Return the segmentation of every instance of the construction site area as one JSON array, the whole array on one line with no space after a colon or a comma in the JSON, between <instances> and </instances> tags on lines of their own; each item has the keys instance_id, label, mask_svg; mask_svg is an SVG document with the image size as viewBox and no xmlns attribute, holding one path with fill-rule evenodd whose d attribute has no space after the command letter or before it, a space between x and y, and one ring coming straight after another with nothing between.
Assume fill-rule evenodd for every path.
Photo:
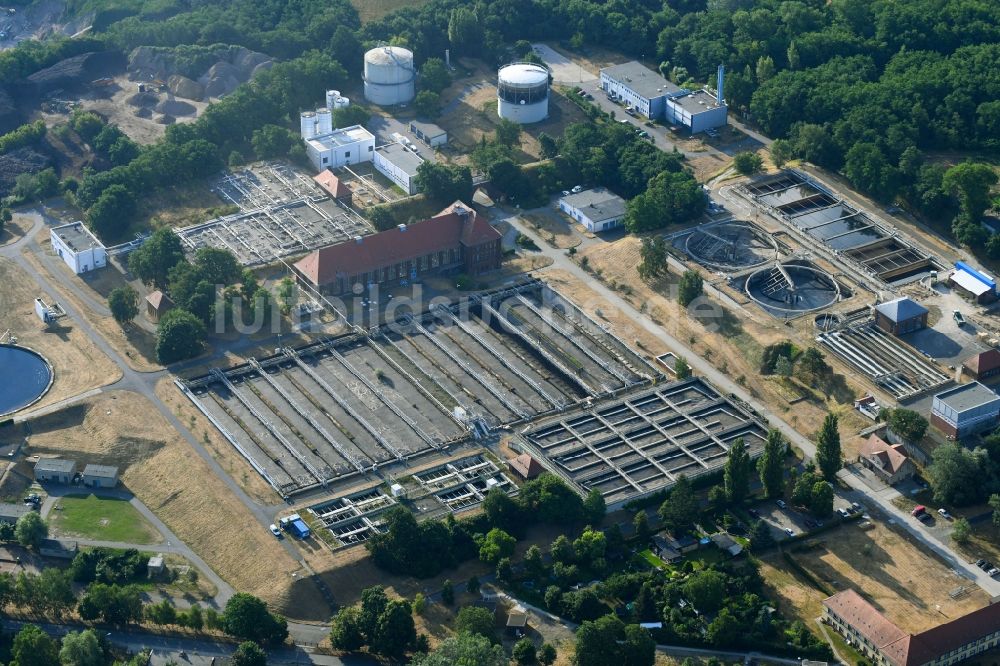
<instances>
[{"instance_id":1,"label":"construction site area","mask_svg":"<svg viewBox=\"0 0 1000 666\"><path fill-rule=\"evenodd\" d=\"M264 163L226 176L212 188L224 202L239 206L239 212L176 230L186 248L193 253L204 246L230 250L243 266L265 265L284 257L302 254L355 237L370 234L373 230L367 221L358 214L331 197L312 179L286 165Z\"/></svg>"},{"instance_id":2,"label":"construction site area","mask_svg":"<svg viewBox=\"0 0 1000 666\"><path fill-rule=\"evenodd\" d=\"M532 281L479 295L449 307L438 303L428 311L390 324L354 332L230 367L220 368L176 384L280 495L289 496L379 468L382 464L406 461L431 451L447 452L452 445L487 437L495 430L649 383L659 374L645 360L540 281Z\"/></svg>"},{"instance_id":3,"label":"construction site area","mask_svg":"<svg viewBox=\"0 0 1000 666\"><path fill-rule=\"evenodd\" d=\"M703 379L691 378L603 402L551 418L523 432L522 439L526 450L549 461L561 475L582 492L597 488L611 507L672 485L681 474L691 478L716 470L723 465L732 444L741 438L754 458L762 452L768 429L756 417L728 398L721 395Z\"/></svg>"},{"instance_id":4,"label":"construction site area","mask_svg":"<svg viewBox=\"0 0 1000 666\"><path fill-rule=\"evenodd\" d=\"M788 229L805 239L807 246L815 246L817 240L836 257L846 260L865 275L873 277L888 285L899 285L918 280L929 275L940 268L932 257L902 238L898 232L876 221L863 210L850 205L823 185L803 174L793 170L784 170L778 174L753 180L737 188L736 191L786 225Z\"/></svg>"}]
</instances>

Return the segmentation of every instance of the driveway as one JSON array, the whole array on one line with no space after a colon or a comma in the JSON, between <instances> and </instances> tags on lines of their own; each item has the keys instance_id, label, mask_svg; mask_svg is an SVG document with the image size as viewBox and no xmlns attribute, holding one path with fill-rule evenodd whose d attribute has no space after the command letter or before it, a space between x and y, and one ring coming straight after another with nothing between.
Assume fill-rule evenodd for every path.
<instances>
[{"instance_id":1,"label":"driveway","mask_svg":"<svg viewBox=\"0 0 1000 666\"><path fill-rule=\"evenodd\" d=\"M594 74L556 51L544 43L534 43L531 48L543 60L550 70L554 81L558 83L578 83L595 81L599 78Z\"/></svg>"}]
</instances>

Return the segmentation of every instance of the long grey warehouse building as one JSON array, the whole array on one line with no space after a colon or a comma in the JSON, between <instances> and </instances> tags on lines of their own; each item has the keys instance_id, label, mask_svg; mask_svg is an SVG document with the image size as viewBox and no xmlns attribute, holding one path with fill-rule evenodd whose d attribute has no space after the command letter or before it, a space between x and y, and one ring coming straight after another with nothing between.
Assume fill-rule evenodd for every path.
<instances>
[{"instance_id":1,"label":"long grey warehouse building","mask_svg":"<svg viewBox=\"0 0 1000 666\"><path fill-rule=\"evenodd\" d=\"M635 61L600 69L600 84L603 91L610 96L621 100L635 108L637 112L651 119L660 119L672 124L684 126L694 133L726 125L728 109L723 97L714 95L705 90L693 91L679 87L656 72ZM719 73L719 88L722 83L722 67Z\"/></svg>"}]
</instances>

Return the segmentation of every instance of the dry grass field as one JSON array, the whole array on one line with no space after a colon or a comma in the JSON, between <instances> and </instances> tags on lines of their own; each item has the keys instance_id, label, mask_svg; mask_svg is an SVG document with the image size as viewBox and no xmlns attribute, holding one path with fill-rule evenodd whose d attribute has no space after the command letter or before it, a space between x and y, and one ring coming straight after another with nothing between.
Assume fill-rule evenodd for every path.
<instances>
[{"instance_id":1,"label":"dry grass field","mask_svg":"<svg viewBox=\"0 0 1000 666\"><path fill-rule=\"evenodd\" d=\"M820 583L833 591L851 588L859 592L905 631L916 633L963 615L987 605L989 596L974 584L952 572L943 562L888 525L875 522L875 527L866 531L854 525L849 525L806 542L802 547L790 552L791 556ZM783 611L804 621L811 627L813 619L821 614L821 601L826 595L794 571L779 553L772 553L762 559L762 573ZM963 585L969 592L956 600L949 595Z\"/></svg>"},{"instance_id":2,"label":"dry grass field","mask_svg":"<svg viewBox=\"0 0 1000 666\"><path fill-rule=\"evenodd\" d=\"M569 217L564 217L558 212L550 208L536 209L529 213L522 213L521 218L536 229L545 241L555 248L565 249L578 246L582 240L580 234L587 234L585 228L581 225L570 221Z\"/></svg>"},{"instance_id":3,"label":"dry grass field","mask_svg":"<svg viewBox=\"0 0 1000 666\"><path fill-rule=\"evenodd\" d=\"M273 536L261 527L245 507L147 400L134 393L116 390L32 421L25 454L67 455L82 461L119 465L124 485L130 490L235 589L257 595L293 618L327 619L329 612L316 587L304 577L306 573Z\"/></svg>"},{"instance_id":4,"label":"dry grass field","mask_svg":"<svg viewBox=\"0 0 1000 666\"><path fill-rule=\"evenodd\" d=\"M47 328L34 314L34 299L41 296L47 301L51 300L41 289L36 281L12 260L0 257L0 311L3 315L2 329L10 329L11 334L17 337L19 343L44 354L53 367L54 381L49 392L30 409L35 409L101 386L116 382L121 376L121 371L86 335L72 318L66 316Z\"/></svg>"}]
</instances>

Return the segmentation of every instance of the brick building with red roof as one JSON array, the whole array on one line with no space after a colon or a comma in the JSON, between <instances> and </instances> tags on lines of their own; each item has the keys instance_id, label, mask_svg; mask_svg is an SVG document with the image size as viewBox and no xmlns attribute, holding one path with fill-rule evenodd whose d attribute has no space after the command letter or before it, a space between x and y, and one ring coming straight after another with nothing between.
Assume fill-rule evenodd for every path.
<instances>
[{"instance_id":1,"label":"brick building with red roof","mask_svg":"<svg viewBox=\"0 0 1000 666\"><path fill-rule=\"evenodd\" d=\"M918 634L907 634L855 591L847 589L824 600L824 621L835 629L873 663L882 666L950 666L1000 646L1000 603L995 603Z\"/></svg>"},{"instance_id":2,"label":"brick building with red roof","mask_svg":"<svg viewBox=\"0 0 1000 666\"><path fill-rule=\"evenodd\" d=\"M298 277L328 295L349 294L370 285L391 286L408 283L428 275L455 273L478 275L499 268L502 260L501 235L487 220L476 215L475 211L461 202L456 202L431 218L323 248L308 255L292 266Z\"/></svg>"}]
</instances>

